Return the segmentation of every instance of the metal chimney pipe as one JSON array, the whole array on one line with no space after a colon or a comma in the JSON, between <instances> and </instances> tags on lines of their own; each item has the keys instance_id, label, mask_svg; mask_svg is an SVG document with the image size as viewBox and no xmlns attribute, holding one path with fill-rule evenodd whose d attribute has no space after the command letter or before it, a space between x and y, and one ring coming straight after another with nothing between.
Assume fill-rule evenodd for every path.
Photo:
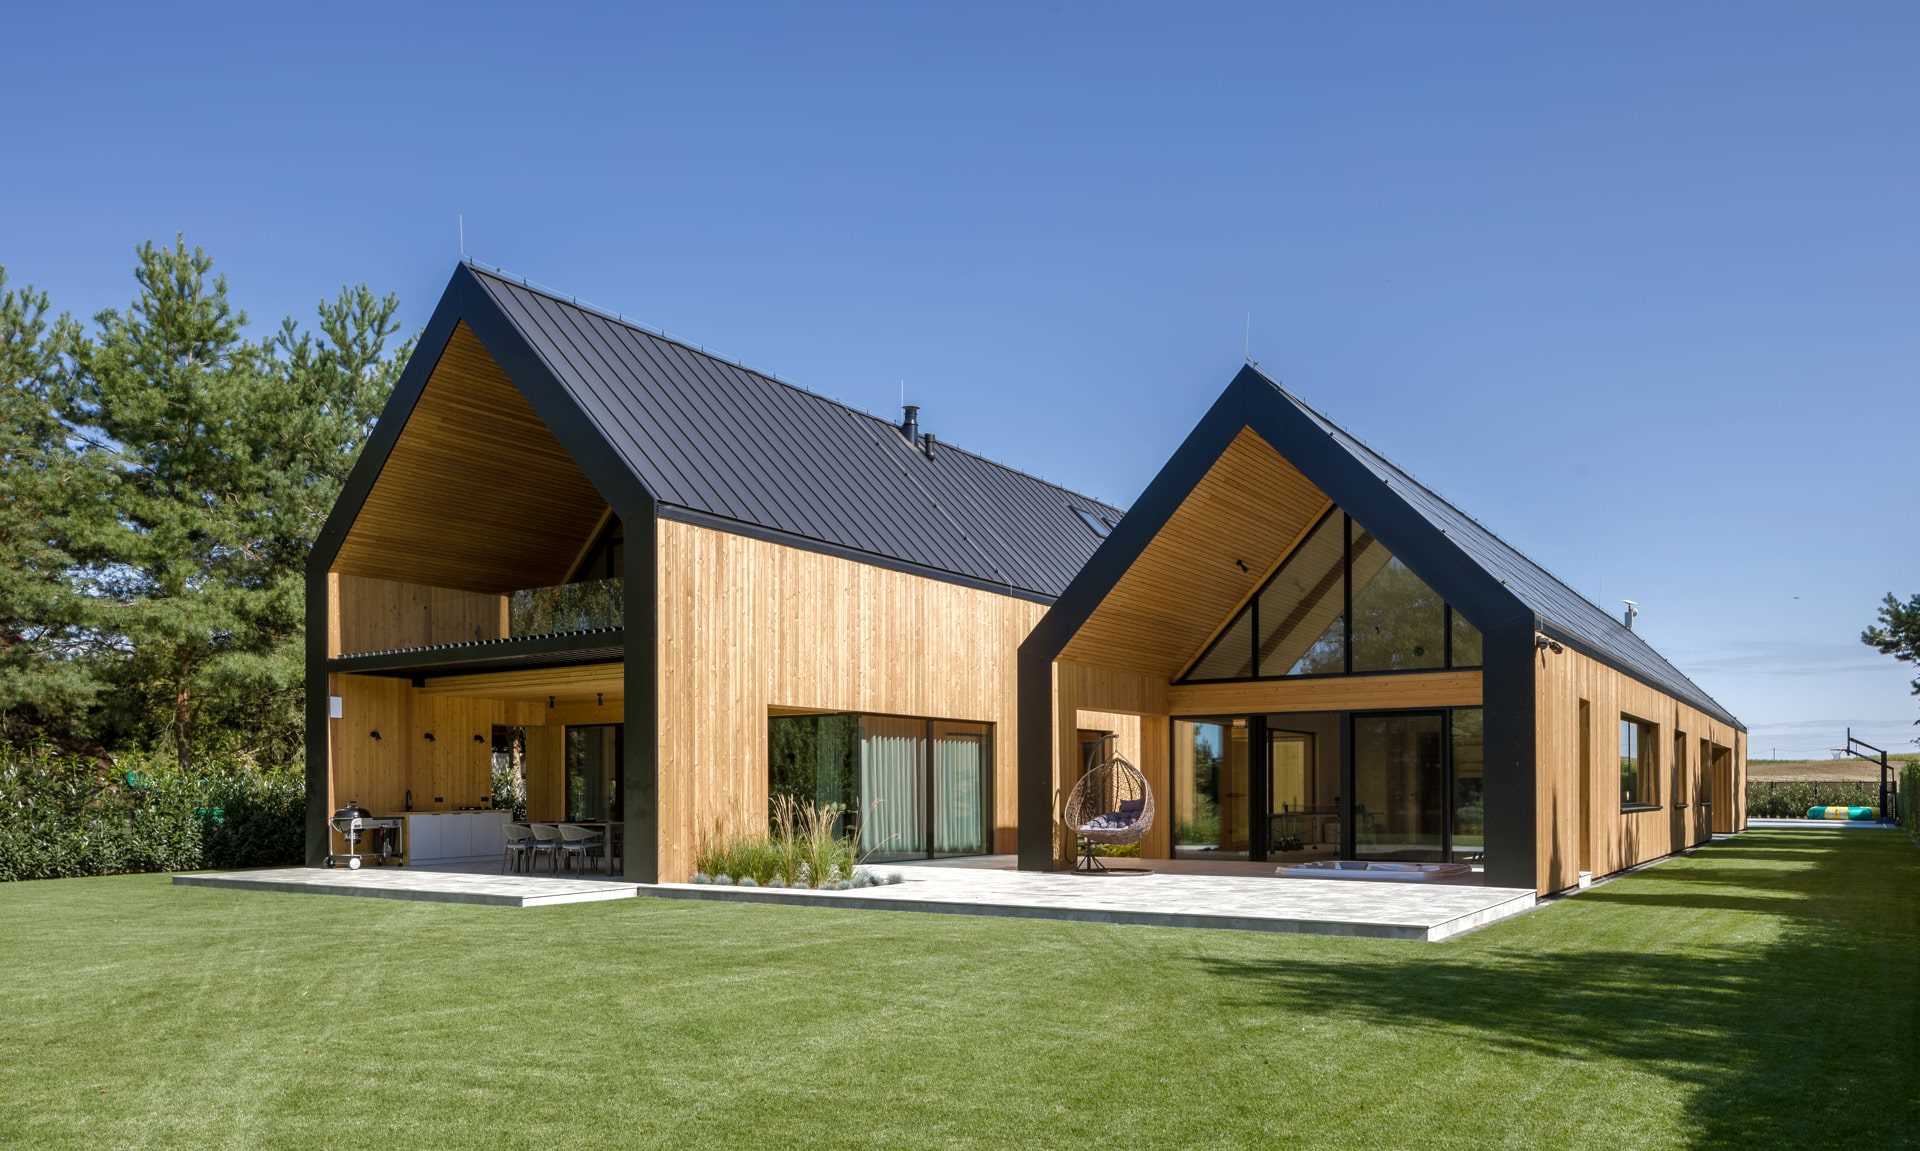
<instances>
[{"instance_id":1,"label":"metal chimney pipe","mask_svg":"<svg viewBox=\"0 0 1920 1151\"><path fill-rule=\"evenodd\" d=\"M933 459L936 439L935 434L929 431L922 436L921 445L922 449L927 459L929 460Z\"/></svg>"},{"instance_id":2,"label":"metal chimney pipe","mask_svg":"<svg viewBox=\"0 0 1920 1151\"><path fill-rule=\"evenodd\" d=\"M902 421L900 427L902 434L912 443L917 441L918 435L918 418L919 406L915 404L904 404Z\"/></svg>"}]
</instances>

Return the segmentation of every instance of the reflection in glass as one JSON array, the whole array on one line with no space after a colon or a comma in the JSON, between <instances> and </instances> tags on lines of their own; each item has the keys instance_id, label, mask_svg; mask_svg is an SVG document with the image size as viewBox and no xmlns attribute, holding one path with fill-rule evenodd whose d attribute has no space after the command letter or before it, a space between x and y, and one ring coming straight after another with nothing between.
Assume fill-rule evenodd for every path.
<instances>
[{"instance_id":1,"label":"reflection in glass","mask_svg":"<svg viewBox=\"0 0 1920 1151\"><path fill-rule=\"evenodd\" d=\"M1250 613L1243 611L1227 628L1202 658L1194 665L1187 678L1194 680L1208 680L1246 678L1252 677L1252 623Z\"/></svg>"},{"instance_id":2,"label":"reflection in glass","mask_svg":"<svg viewBox=\"0 0 1920 1151\"><path fill-rule=\"evenodd\" d=\"M868 715L820 714L769 717L769 794L774 797L789 796L805 804L838 804L843 810L841 832L851 834L857 827L861 851L877 860L985 853L991 840L990 808L991 734L990 725Z\"/></svg>"},{"instance_id":3,"label":"reflection in glass","mask_svg":"<svg viewBox=\"0 0 1920 1151\"><path fill-rule=\"evenodd\" d=\"M1483 714L1481 708L1459 708L1451 712L1451 744L1454 781L1453 794L1452 859L1457 862L1484 862L1484 770L1485 764Z\"/></svg>"},{"instance_id":4,"label":"reflection in glass","mask_svg":"<svg viewBox=\"0 0 1920 1151\"><path fill-rule=\"evenodd\" d=\"M1244 856L1248 849L1248 744L1246 722L1223 723L1182 721L1175 722L1174 743L1173 798L1175 812L1174 849L1175 856Z\"/></svg>"},{"instance_id":5,"label":"reflection in glass","mask_svg":"<svg viewBox=\"0 0 1920 1151\"><path fill-rule=\"evenodd\" d=\"M1328 515L1293 552L1258 597L1260 635L1258 639L1258 674L1265 676L1336 673L1344 671L1344 523L1341 514Z\"/></svg>"},{"instance_id":6,"label":"reflection in glass","mask_svg":"<svg viewBox=\"0 0 1920 1151\"><path fill-rule=\"evenodd\" d=\"M1483 664L1483 645L1480 631L1455 608L1452 613L1452 666L1457 668L1478 667Z\"/></svg>"},{"instance_id":7,"label":"reflection in glass","mask_svg":"<svg viewBox=\"0 0 1920 1151\"><path fill-rule=\"evenodd\" d=\"M1353 718L1354 820L1356 856L1363 859L1439 861L1441 857L1446 809L1441 715L1362 715Z\"/></svg>"},{"instance_id":8,"label":"reflection in glass","mask_svg":"<svg viewBox=\"0 0 1920 1151\"><path fill-rule=\"evenodd\" d=\"M1444 602L1402 562L1356 523L1352 542L1353 614L1351 633L1352 669L1355 673L1443 667L1445 653L1443 644Z\"/></svg>"},{"instance_id":9,"label":"reflection in glass","mask_svg":"<svg viewBox=\"0 0 1920 1151\"><path fill-rule=\"evenodd\" d=\"M610 811L617 812L620 808L617 765L622 754L621 724L571 725L565 728L565 820L598 820L610 818Z\"/></svg>"}]
</instances>

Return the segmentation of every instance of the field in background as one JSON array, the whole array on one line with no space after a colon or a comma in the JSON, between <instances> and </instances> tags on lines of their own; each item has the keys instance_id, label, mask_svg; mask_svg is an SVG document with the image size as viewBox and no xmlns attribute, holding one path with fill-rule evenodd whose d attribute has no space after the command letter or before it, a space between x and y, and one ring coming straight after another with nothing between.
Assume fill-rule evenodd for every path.
<instances>
[{"instance_id":1,"label":"field in background","mask_svg":"<svg viewBox=\"0 0 1920 1151\"><path fill-rule=\"evenodd\" d=\"M1748 779L1755 781L1818 781L1823 782L1866 781L1879 782L1879 765L1856 759L1832 760L1774 760L1748 759ZM1904 753L1890 756L1890 763L1896 775L1906 761L1920 760L1920 754Z\"/></svg>"}]
</instances>

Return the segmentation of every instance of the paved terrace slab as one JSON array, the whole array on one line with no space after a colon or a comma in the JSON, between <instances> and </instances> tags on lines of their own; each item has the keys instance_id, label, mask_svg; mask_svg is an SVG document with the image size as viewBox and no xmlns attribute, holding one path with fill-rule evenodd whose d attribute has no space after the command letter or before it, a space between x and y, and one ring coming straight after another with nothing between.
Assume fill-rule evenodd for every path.
<instances>
[{"instance_id":1,"label":"paved terrace slab","mask_svg":"<svg viewBox=\"0 0 1920 1151\"><path fill-rule=\"evenodd\" d=\"M942 913L1061 919L1105 923L1226 929L1437 941L1533 908L1536 896L1532 890L1471 885L1279 878L1264 864L1265 874L1214 875L1116 872L1103 875L1012 871L1002 868L887 864L873 868L880 873L900 872L903 883L843 891L813 891L688 884L662 884L644 888L645 893L664 897L818 905Z\"/></svg>"},{"instance_id":2,"label":"paved terrace slab","mask_svg":"<svg viewBox=\"0 0 1920 1151\"><path fill-rule=\"evenodd\" d=\"M500 906L528 907L634 898L640 888L634 883L589 877L504 875L475 871L433 870L422 868L370 867L357 870L296 867L286 868L178 874L172 880L180 885Z\"/></svg>"},{"instance_id":3,"label":"paved terrace slab","mask_svg":"<svg viewBox=\"0 0 1920 1151\"><path fill-rule=\"evenodd\" d=\"M958 863L875 865L875 872L901 874L901 883L839 892L686 884L645 885L592 877L497 874L497 865L470 864L436 868L287 868L175 875L179 885L519 907L631 898L638 894L656 897L1031 918L1170 927L1191 927L1437 941L1532 908L1536 899L1530 890L1463 884L1378 882L1277 878L1272 865L1222 861L1207 865L1230 873L1116 871L1105 875L1020 872L997 859L970 866Z\"/></svg>"}]
</instances>

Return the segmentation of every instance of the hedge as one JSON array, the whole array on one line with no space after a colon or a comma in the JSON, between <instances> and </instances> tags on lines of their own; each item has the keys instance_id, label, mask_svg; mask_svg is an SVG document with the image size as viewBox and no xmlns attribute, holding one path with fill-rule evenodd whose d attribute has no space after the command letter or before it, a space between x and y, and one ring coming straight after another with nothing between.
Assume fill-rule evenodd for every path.
<instances>
[{"instance_id":1,"label":"hedge","mask_svg":"<svg viewBox=\"0 0 1920 1151\"><path fill-rule=\"evenodd\" d=\"M1878 806L1880 799L1878 781L1765 781L1749 780L1747 784L1748 818L1805 818L1810 807L1821 805Z\"/></svg>"},{"instance_id":2,"label":"hedge","mask_svg":"<svg viewBox=\"0 0 1920 1151\"><path fill-rule=\"evenodd\" d=\"M261 771L250 766L221 765L185 773L168 759L129 755L108 763L44 751L0 748L0 881L142 872L298 864L303 858L305 789L296 771Z\"/></svg>"}]
</instances>

